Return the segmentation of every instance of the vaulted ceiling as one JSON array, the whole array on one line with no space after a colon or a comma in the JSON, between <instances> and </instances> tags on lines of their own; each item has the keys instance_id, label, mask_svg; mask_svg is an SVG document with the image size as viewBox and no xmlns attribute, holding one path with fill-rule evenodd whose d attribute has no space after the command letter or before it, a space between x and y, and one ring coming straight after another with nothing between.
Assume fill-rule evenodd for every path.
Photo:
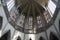
<instances>
[{"instance_id":1,"label":"vaulted ceiling","mask_svg":"<svg viewBox=\"0 0 60 40\"><path fill-rule=\"evenodd\" d=\"M48 0L35 0L35 1L44 6L48 3Z\"/></svg>"},{"instance_id":2,"label":"vaulted ceiling","mask_svg":"<svg viewBox=\"0 0 60 40\"><path fill-rule=\"evenodd\" d=\"M48 4L48 0L33 0L35 1L41 5L44 6ZM28 0L17 0L15 1L19 3L17 4L21 4L21 2L25 3L27 1L31 2Z\"/></svg>"}]
</instances>

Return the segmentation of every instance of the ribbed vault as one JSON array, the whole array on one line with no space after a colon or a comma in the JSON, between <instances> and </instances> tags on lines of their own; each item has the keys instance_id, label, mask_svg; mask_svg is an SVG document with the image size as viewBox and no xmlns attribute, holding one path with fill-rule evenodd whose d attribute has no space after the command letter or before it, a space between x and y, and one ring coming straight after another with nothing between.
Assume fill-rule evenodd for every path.
<instances>
[{"instance_id":1,"label":"ribbed vault","mask_svg":"<svg viewBox=\"0 0 60 40\"><path fill-rule=\"evenodd\" d=\"M17 30L18 30L25 33L39 33L44 31L48 29L53 23L54 22L51 16L48 11L49 10L45 10L40 3L35 0L15 0L16 2L15 1L15 6L16 10L15 8L14 13L10 14L10 18L8 19L10 24ZM38 0L38 1L39 1L40 0ZM47 2L46 1L46 3L47 3Z\"/></svg>"}]
</instances>

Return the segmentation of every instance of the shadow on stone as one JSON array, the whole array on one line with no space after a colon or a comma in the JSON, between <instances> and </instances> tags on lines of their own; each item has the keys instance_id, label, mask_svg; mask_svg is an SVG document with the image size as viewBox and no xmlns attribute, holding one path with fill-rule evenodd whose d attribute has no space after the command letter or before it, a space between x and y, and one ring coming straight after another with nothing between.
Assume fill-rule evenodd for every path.
<instances>
[{"instance_id":1,"label":"shadow on stone","mask_svg":"<svg viewBox=\"0 0 60 40\"><path fill-rule=\"evenodd\" d=\"M1 40L10 40L10 34L11 36L10 31L6 32L0 39Z\"/></svg>"}]
</instances>

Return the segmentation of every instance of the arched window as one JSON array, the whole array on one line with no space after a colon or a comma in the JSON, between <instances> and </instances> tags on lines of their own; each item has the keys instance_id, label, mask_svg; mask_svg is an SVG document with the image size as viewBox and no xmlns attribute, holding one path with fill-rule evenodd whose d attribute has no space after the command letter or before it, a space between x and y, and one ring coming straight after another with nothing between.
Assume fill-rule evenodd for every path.
<instances>
[{"instance_id":1,"label":"arched window","mask_svg":"<svg viewBox=\"0 0 60 40\"><path fill-rule=\"evenodd\" d=\"M22 37L18 36L17 40L21 40L21 38Z\"/></svg>"},{"instance_id":2,"label":"arched window","mask_svg":"<svg viewBox=\"0 0 60 40\"><path fill-rule=\"evenodd\" d=\"M5 33L0 39L1 40L10 40L10 31L9 31Z\"/></svg>"},{"instance_id":3,"label":"arched window","mask_svg":"<svg viewBox=\"0 0 60 40\"><path fill-rule=\"evenodd\" d=\"M53 33L51 31L50 36L50 40L59 40L57 36Z\"/></svg>"},{"instance_id":4,"label":"arched window","mask_svg":"<svg viewBox=\"0 0 60 40\"><path fill-rule=\"evenodd\" d=\"M39 40L46 40L42 37L40 37Z\"/></svg>"},{"instance_id":5,"label":"arched window","mask_svg":"<svg viewBox=\"0 0 60 40\"><path fill-rule=\"evenodd\" d=\"M0 15L0 29L1 29L3 21L3 19Z\"/></svg>"}]
</instances>

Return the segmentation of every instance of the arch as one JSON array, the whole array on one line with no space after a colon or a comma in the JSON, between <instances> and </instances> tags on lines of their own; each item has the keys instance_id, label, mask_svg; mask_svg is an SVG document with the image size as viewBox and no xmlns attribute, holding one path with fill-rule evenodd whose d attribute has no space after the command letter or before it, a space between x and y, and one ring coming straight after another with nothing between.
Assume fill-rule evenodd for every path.
<instances>
[{"instance_id":1,"label":"arch","mask_svg":"<svg viewBox=\"0 0 60 40\"><path fill-rule=\"evenodd\" d=\"M50 35L50 40L59 40L55 33L51 32Z\"/></svg>"},{"instance_id":2,"label":"arch","mask_svg":"<svg viewBox=\"0 0 60 40\"><path fill-rule=\"evenodd\" d=\"M0 16L0 30L2 27L3 19L4 18Z\"/></svg>"},{"instance_id":3,"label":"arch","mask_svg":"<svg viewBox=\"0 0 60 40\"><path fill-rule=\"evenodd\" d=\"M21 40L21 37L19 36L18 35L17 40Z\"/></svg>"},{"instance_id":4,"label":"arch","mask_svg":"<svg viewBox=\"0 0 60 40\"><path fill-rule=\"evenodd\" d=\"M31 38L28 40L33 40Z\"/></svg>"},{"instance_id":5,"label":"arch","mask_svg":"<svg viewBox=\"0 0 60 40\"><path fill-rule=\"evenodd\" d=\"M41 37L40 36L39 40L45 40L45 38Z\"/></svg>"},{"instance_id":6,"label":"arch","mask_svg":"<svg viewBox=\"0 0 60 40\"><path fill-rule=\"evenodd\" d=\"M0 39L1 40L10 40L10 34L11 36L10 30L4 34Z\"/></svg>"}]
</instances>

